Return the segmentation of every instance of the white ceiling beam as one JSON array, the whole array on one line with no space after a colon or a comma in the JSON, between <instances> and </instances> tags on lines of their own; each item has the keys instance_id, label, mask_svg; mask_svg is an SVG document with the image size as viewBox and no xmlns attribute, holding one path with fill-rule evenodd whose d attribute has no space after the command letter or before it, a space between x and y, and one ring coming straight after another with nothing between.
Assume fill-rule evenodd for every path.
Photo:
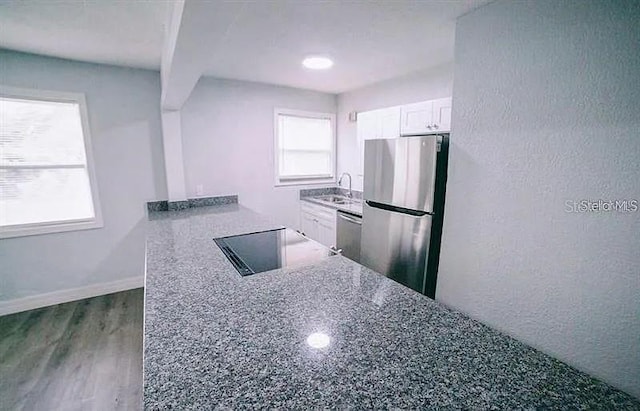
<instances>
[{"instance_id":1,"label":"white ceiling beam","mask_svg":"<svg viewBox=\"0 0 640 411\"><path fill-rule=\"evenodd\" d=\"M161 77L161 87L163 91L166 85L174 55L174 51L177 43L177 39L185 3L184 0L176 0L173 4L168 7L167 12L166 23L164 27L164 34L161 58L161 65L160 69Z\"/></svg>"},{"instance_id":2,"label":"white ceiling beam","mask_svg":"<svg viewBox=\"0 0 640 411\"><path fill-rule=\"evenodd\" d=\"M170 21L167 27L162 56L161 69L162 88L161 103L163 110L179 110L188 98L202 74L206 70L211 57L225 40L225 35L215 38L203 37L203 33L207 33L212 25L218 25L224 27L223 33L227 33L233 25L248 3L241 1L223 1L214 3L200 0L180 0L175 2L171 11Z\"/></svg>"},{"instance_id":3,"label":"white ceiling beam","mask_svg":"<svg viewBox=\"0 0 640 411\"><path fill-rule=\"evenodd\" d=\"M187 191L182 150L181 110L210 61L212 55L216 55L217 51L226 39L227 34L241 14L247 3L239 0L213 2L194 0L176 0L170 9L165 34L161 59L161 80L162 92L161 96L163 140L167 189L169 201L183 201L187 199ZM211 26L221 29L222 36L205 36Z\"/></svg>"}]
</instances>

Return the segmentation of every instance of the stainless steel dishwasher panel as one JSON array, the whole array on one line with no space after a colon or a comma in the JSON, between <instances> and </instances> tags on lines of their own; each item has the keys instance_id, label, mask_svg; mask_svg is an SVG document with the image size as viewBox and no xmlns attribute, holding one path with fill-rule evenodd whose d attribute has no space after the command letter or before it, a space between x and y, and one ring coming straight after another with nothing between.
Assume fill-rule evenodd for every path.
<instances>
[{"instance_id":1,"label":"stainless steel dishwasher panel","mask_svg":"<svg viewBox=\"0 0 640 411\"><path fill-rule=\"evenodd\" d=\"M362 219L363 218L339 211L337 213L337 248L342 250L342 255L356 262L360 262L361 227Z\"/></svg>"}]
</instances>

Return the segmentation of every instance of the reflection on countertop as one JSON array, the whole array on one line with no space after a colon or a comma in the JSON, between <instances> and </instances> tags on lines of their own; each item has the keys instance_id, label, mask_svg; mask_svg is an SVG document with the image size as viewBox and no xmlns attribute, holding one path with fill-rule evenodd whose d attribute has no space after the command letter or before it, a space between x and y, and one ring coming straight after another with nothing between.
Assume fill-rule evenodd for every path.
<instances>
[{"instance_id":1,"label":"reflection on countertop","mask_svg":"<svg viewBox=\"0 0 640 411\"><path fill-rule=\"evenodd\" d=\"M339 255L308 266L276 270L242 278L218 248L212 238L279 228L277 223L235 204L169 212L152 212L147 227L144 348L144 405L146 409L277 408L462 408L466 409L579 408L638 408L639 402L603 383L343 257Z\"/></svg>"}]
</instances>

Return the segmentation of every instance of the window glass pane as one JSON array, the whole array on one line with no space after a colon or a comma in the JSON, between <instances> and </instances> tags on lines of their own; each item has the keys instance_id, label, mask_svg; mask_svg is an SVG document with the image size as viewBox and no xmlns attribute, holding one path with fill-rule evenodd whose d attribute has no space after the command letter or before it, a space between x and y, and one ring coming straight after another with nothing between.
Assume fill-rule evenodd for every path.
<instances>
[{"instance_id":1,"label":"window glass pane","mask_svg":"<svg viewBox=\"0 0 640 411\"><path fill-rule=\"evenodd\" d=\"M279 171L280 177L329 176L333 175L333 140L332 121L327 118L300 117L288 115L278 115Z\"/></svg>"},{"instance_id":2,"label":"window glass pane","mask_svg":"<svg viewBox=\"0 0 640 411\"><path fill-rule=\"evenodd\" d=\"M332 141L331 122L329 119L317 118L308 118L288 116L280 116L280 127L281 147L286 150L302 150L325 151L331 151L332 147Z\"/></svg>"},{"instance_id":3,"label":"window glass pane","mask_svg":"<svg viewBox=\"0 0 640 411\"><path fill-rule=\"evenodd\" d=\"M78 102L65 102L38 100L27 98L0 97L0 227L75 221L81 220L92 221L96 218L88 172L80 107Z\"/></svg>"},{"instance_id":4,"label":"window glass pane","mask_svg":"<svg viewBox=\"0 0 640 411\"><path fill-rule=\"evenodd\" d=\"M331 157L331 153L324 152L304 151L283 151L281 158L280 176L284 176L327 175L332 175Z\"/></svg>"},{"instance_id":5,"label":"window glass pane","mask_svg":"<svg viewBox=\"0 0 640 411\"><path fill-rule=\"evenodd\" d=\"M65 164L86 165L84 142L78 103L40 101L9 98L0 98L0 166L17 165L56 165Z\"/></svg>"},{"instance_id":6,"label":"window glass pane","mask_svg":"<svg viewBox=\"0 0 640 411\"><path fill-rule=\"evenodd\" d=\"M0 226L86 219L94 218L94 211L88 174L85 168L33 169L17 169L5 168L0 170Z\"/></svg>"}]
</instances>

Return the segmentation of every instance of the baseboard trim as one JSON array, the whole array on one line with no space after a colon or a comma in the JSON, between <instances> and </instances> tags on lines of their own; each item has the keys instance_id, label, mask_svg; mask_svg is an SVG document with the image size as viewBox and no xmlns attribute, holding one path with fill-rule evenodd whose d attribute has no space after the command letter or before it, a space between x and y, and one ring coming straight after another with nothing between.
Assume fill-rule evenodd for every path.
<instances>
[{"instance_id":1,"label":"baseboard trim","mask_svg":"<svg viewBox=\"0 0 640 411\"><path fill-rule=\"evenodd\" d=\"M144 277L140 276L110 282L91 285L87 286L31 296L5 301L0 301L0 316L44 307L83 299L143 287L144 285Z\"/></svg>"}]
</instances>

